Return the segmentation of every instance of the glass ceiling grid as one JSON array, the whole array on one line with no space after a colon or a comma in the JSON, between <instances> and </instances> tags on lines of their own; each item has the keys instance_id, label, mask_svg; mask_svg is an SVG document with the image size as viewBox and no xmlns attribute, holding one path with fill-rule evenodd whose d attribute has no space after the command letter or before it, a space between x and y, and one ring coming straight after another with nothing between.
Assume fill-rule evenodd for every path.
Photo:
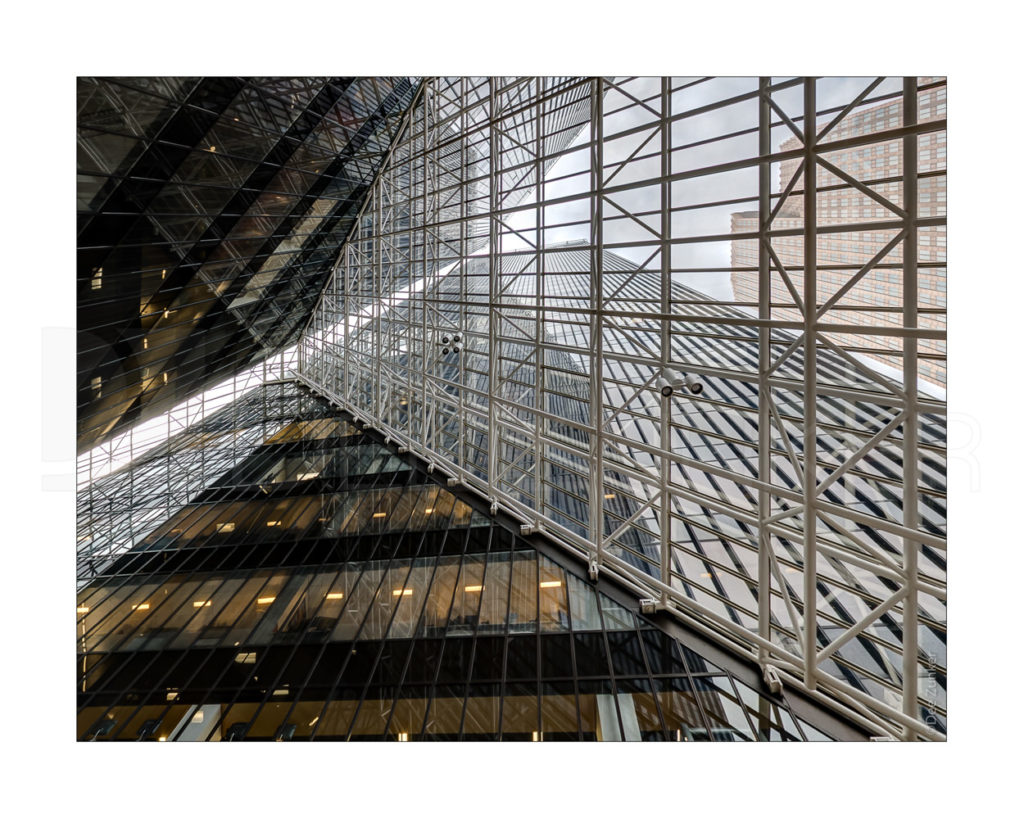
<instances>
[{"instance_id":1,"label":"glass ceiling grid","mask_svg":"<svg viewBox=\"0 0 1024 819\"><path fill-rule=\"evenodd\" d=\"M499 506L630 585L640 595L755 658L788 685L822 698L883 734L938 739L945 733L945 400L917 388L919 378L942 384L945 378L945 83L940 79L732 78L694 82L673 78L436 78L427 80L300 345L300 375L308 384ZM658 390L667 369L699 379L703 392Z\"/></svg>"}]
</instances>

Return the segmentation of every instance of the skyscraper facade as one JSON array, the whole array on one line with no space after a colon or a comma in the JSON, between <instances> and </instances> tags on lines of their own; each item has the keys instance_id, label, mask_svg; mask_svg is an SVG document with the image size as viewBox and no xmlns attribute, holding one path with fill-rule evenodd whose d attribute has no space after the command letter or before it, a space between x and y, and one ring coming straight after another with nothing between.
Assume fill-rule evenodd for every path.
<instances>
[{"instance_id":1,"label":"skyscraper facade","mask_svg":"<svg viewBox=\"0 0 1024 819\"><path fill-rule=\"evenodd\" d=\"M78 82L78 439L80 452L267 357L296 340L412 98L415 85L407 78L135 78L80 78Z\"/></svg>"},{"instance_id":2,"label":"skyscraper facade","mask_svg":"<svg viewBox=\"0 0 1024 819\"><path fill-rule=\"evenodd\" d=\"M861 268L886 247L897 233L885 223L894 215L892 210L825 167L817 167L817 220L820 225L842 226L854 223L880 222L878 230L822 232L817 239L817 291L819 304L827 301ZM896 134L903 123L902 99L895 99L850 113L830 132L829 139L840 140L893 131L892 137L835 151L827 159L841 172L855 178L872 192L898 206L902 205L902 141ZM897 243L843 297L842 321L853 324L899 327L904 296L902 248ZM920 229L918 256L919 311L921 327L945 328L946 300L946 232L942 220ZM918 143L918 207L921 217L944 217L946 198L946 135L943 129L920 135ZM804 222L800 159L792 158L779 163L778 193L788 192L773 222L780 229L801 227ZM745 239L732 242L732 284L736 301L756 304L758 289L758 252L756 240ZM894 336L839 333L833 339L845 348L893 368L902 367L900 340ZM923 339L918 354L919 378L942 388L946 385L946 341ZM946 86L944 78L924 78L918 90L919 122L937 123L946 117ZM776 239L774 249L797 291L803 291L803 241L800 235ZM732 214L733 233L757 231L757 212L743 211ZM780 317L798 318L797 309L783 306L774 313ZM782 142L780 150L795 150L801 142L795 137ZM779 297L786 293L777 277L773 284Z\"/></svg>"},{"instance_id":3,"label":"skyscraper facade","mask_svg":"<svg viewBox=\"0 0 1024 819\"><path fill-rule=\"evenodd\" d=\"M584 566L489 515L482 503L452 494L440 480L292 380L266 384L169 441L142 471L158 465L179 480L205 469L209 482L186 505L150 530L78 592L78 739L92 741L524 740L786 741L863 738L857 730L798 697L793 701L764 690L753 667L736 662L697 635L636 615L620 588L587 580ZM199 465L194 456L212 441L233 440L234 467L223 443L212 448L221 454Z\"/></svg>"}]
</instances>

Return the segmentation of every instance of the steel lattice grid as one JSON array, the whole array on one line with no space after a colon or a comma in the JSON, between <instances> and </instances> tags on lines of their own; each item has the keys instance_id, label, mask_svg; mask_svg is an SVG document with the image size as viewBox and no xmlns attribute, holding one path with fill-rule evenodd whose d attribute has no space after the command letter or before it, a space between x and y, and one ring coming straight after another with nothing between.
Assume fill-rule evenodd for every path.
<instances>
[{"instance_id":1,"label":"steel lattice grid","mask_svg":"<svg viewBox=\"0 0 1024 819\"><path fill-rule=\"evenodd\" d=\"M922 301L924 272L944 286L944 101L944 81L908 79L434 78L425 82L300 348L300 373L319 390L475 490L632 585L643 596L779 670L786 683L819 695L883 732L939 739L945 725L945 400L916 389L922 359L944 365L944 300ZM697 275L728 274L741 292L742 251L756 245L756 302L712 297L682 284ZM662 400L654 386L666 366L703 378L705 392ZM884 273L899 297L868 302L860 285ZM732 230L708 229L702 217L732 213ZM731 245L730 262L715 267L702 252ZM833 260L829 243L837 235L858 248ZM864 358L880 341L893 369ZM443 337L459 333L464 350L444 353ZM905 463L916 464L915 480L903 480ZM812 452L815 481L806 479ZM918 117L924 99L932 115Z\"/></svg>"}]
</instances>

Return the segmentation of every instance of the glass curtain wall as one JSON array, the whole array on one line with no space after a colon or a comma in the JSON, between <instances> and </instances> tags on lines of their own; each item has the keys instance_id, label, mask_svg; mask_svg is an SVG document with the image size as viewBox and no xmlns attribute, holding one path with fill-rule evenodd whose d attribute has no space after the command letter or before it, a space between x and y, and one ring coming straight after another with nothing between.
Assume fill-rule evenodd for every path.
<instances>
[{"instance_id":1,"label":"glass curtain wall","mask_svg":"<svg viewBox=\"0 0 1024 819\"><path fill-rule=\"evenodd\" d=\"M190 499L78 592L78 739L85 741L514 740L793 741L831 737L794 713L786 697L759 690L681 642L448 490L411 462L292 381L267 385L172 441L160 456L167 470L189 472L196 442L236 424L259 431L259 443L239 435L237 457L208 462L209 479Z\"/></svg>"},{"instance_id":2,"label":"glass curtain wall","mask_svg":"<svg viewBox=\"0 0 1024 819\"><path fill-rule=\"evenodd\" d=\"M265 78L82 78L78 79L78 440L80 453L294 343L330 273L339 245L345 240L415 92L415 81L403 77Z\"/></svg>"}]
</instances>

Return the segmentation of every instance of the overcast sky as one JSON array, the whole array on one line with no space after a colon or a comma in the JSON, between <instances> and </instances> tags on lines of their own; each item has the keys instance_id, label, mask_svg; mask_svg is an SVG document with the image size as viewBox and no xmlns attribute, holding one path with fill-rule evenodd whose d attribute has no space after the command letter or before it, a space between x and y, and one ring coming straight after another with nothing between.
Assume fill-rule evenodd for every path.
<instances>
[{"instance_id":1,"label":"overcast sky","mask_svg":"<svg viewBox=\"0 0 1024 819\"><path fill-rule=\"evenodd\" d=\"M721 301L734 299L728 272L703 272L708 268L725 268L731 264L731 240L678 245L673 249L672 268L694 268L698 272L676 273L676 280ZM757 167L750 168L672 183L672 207L757 196ZM757 99L751 99L677 122L672 126L672 143L675 147L758 126ZM672 173L757 156L757 133L687 149L674 155ZM673 113L697 109L710 103L756 90L758 79L751 77L715 78L672 94ZM756 204L714 206L672 215L672 236L677 238L730 233L732 212L756 209ZM648 130L630 137L608 139L608 135L658 120L654 115L638 106L605 118L604 158L606 166L624 159L651 134ZM875 78L821 78L817 83L817 110L848 104ZM657 184L611 197L619 206L631 213L660 209L660 190ZM605 224L604 241L608 243L651 240L654 236L629 219ZM545 208L545 224L588 219L589 201L583 198L575 202ZM560 159L547 173L547 179L589 170L589 152L583 148ZM656 157L621 170L612 181L613 186L656 177L661 169ZM791 119L803 114L802 84L773 94L773 99ZM545 244L589 239L589 226L582 225L546 231ZM661 77L643 77L631 81L623 88L640 100L660 92ZM568 195L589 186L589 179L585 175L578 179L546 184L546 198ZM611 88L604 99L605 111L623 107L629 99ZM617 253L640 265L650 255L651 249L616 249ZM772 150L794 135L784 124L772 130ZM873 91L872 96L901 88L901 78L889 78ZM509 225L525 230L532 222L532 214L524 213L514 216ZM589 138L589 127L583 128L572 146L584 146ZM502 247L508 251L527 244L507 236ZM658 149L657 135L639 153L643 154ZM605 205L605 217L617 212L613 206ZM777 172L771 188L778 192ZM522 203L537 201L534 193ZM650 266L661 267L657 259Z\"/></svg>"}]
</instances>

